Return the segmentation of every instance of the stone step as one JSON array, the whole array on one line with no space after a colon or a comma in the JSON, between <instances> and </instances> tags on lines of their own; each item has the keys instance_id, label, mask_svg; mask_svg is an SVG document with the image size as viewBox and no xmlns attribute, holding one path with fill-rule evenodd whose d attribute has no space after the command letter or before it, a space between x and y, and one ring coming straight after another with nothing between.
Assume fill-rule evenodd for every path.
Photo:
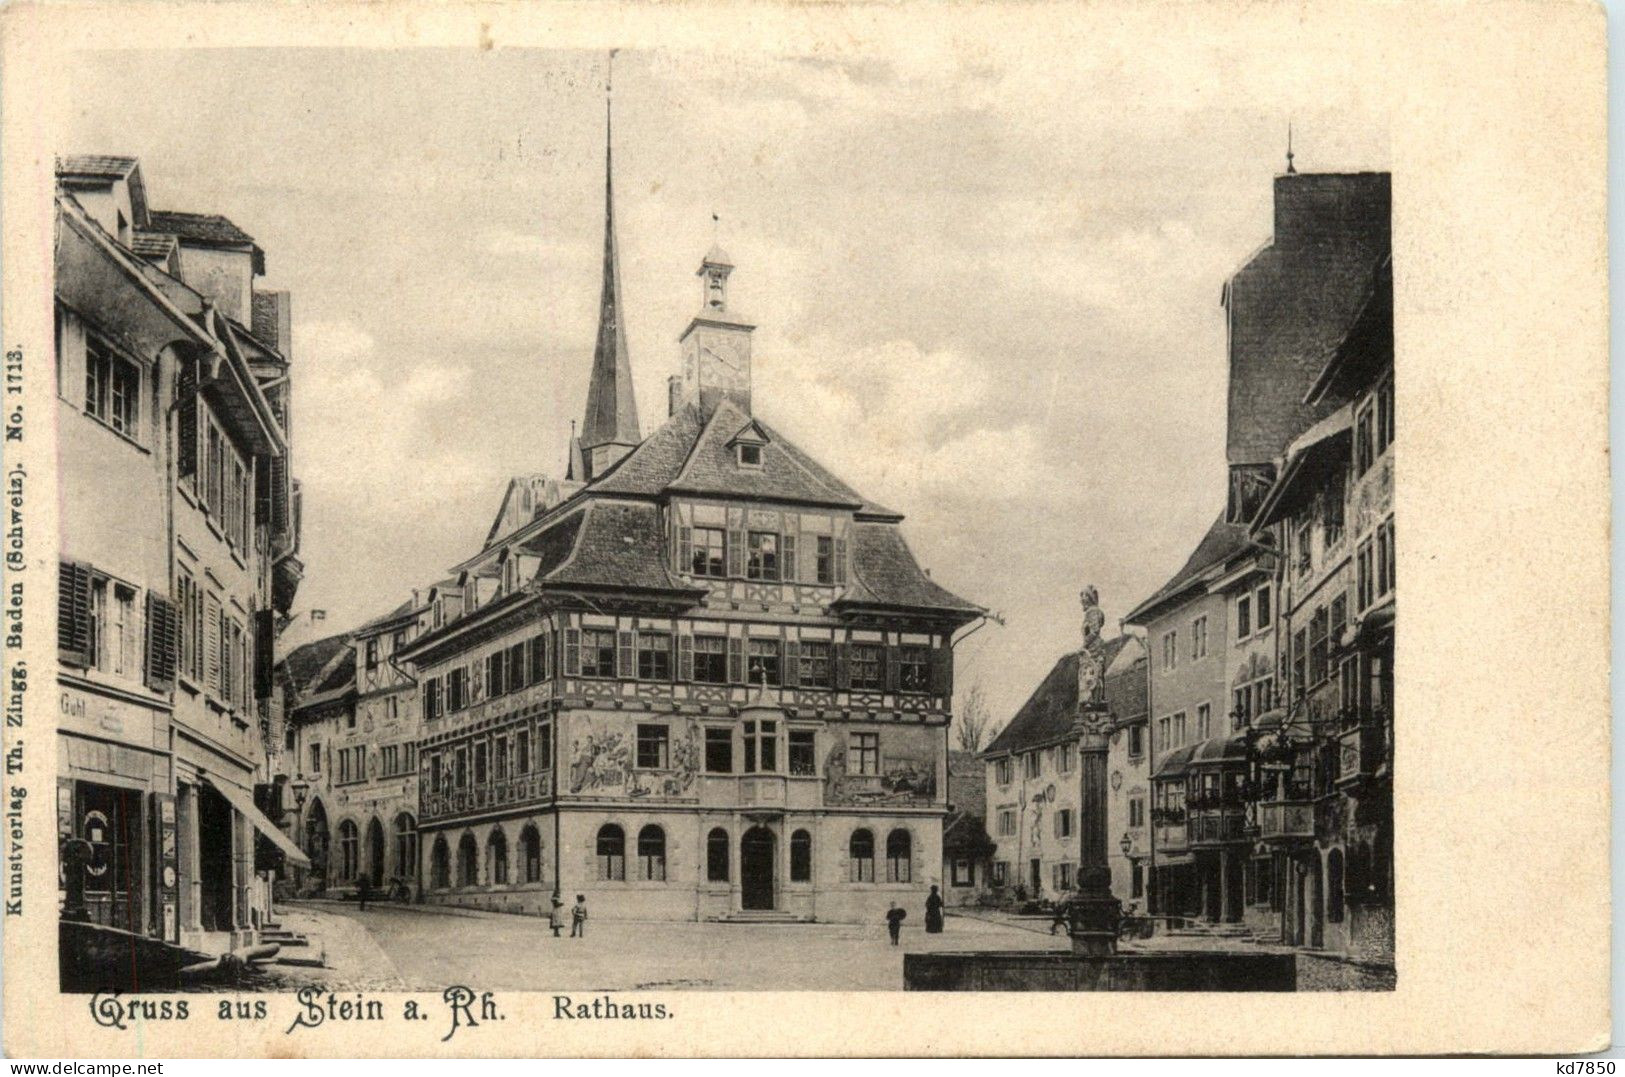
<instances>
[{"instance_id":1,"label":"stone step","mask_svg":"<svg viewBox=\"0 0 1625 1077\"><path fill-rule=\"evenodd\" d=\"M791 923L813 923L813 918L781 911L763 910L750 910L730 913L718 918L716 922L729 923L787 924Z\"/></svg>"}]
</instances>

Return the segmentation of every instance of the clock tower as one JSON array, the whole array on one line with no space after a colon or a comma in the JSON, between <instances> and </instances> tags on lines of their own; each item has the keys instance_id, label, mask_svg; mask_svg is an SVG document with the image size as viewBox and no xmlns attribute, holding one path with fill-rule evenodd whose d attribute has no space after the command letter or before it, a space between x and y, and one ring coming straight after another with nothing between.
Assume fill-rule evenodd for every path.
<instances>
[{"instance_id":1,"label":"clock tower","mask_svg":"<svg viewBox=\"0 0 1625 1077\"><path fill-rule=\"evenodd\" d=\"M730 312L727 293L728 279L734 267L727 254L714 245L703 259L697 274L702 286L702 307L679 338L682 357L679 404L698 403L703 417L708 419L723 399L730 399L748 415L751 411L751 336L754 326Z\"/></svg>"}]
</instances>

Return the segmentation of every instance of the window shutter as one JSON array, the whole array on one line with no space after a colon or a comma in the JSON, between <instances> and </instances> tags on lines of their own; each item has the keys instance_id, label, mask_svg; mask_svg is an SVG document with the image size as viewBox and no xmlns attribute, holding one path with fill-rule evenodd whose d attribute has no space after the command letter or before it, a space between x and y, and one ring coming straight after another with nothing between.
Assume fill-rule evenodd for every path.
<instances>
[{"instance_id":1,"label":"window shutter","mask_svg":"<svg viewBox=\"0 0 1625 1077\"><path fill-rule=\"evenodd\" d=\"M254 522L257 526L268 527L272 526L272 493L273 485L270 456L258 454L253 457L254 509Z\"/></svg>"},{"instance_id":2,"label":"window shutter","mask_svg":"<svg viewBox=\"0 0 1625 1077\"><path fill-rule=\"evenodd\" d=\"M847 544L845 539L838 538L833 541L834 581L836 585L846 585L848 577L847 557L846 550Z\"/></svg>"},{"instance_id":3,"label":"window shutter","mask_svg":"<svg viewBox=\"0 0 1625 1077\"><path fill-rule=\"evenodd\" d=\"M254 611L254 695L257 700L271 697L274 678L274 645L275 639L273 610L268 609Z\"/></svg>"},{"instance_id":4,"label":"window shutter","mask_svg":"<svg viewBox=\"0 0 1625 1077\"><path fill-rule=\"evenodd\" d=\"M571 627L564 629L564 676L578 677L580 673L580 648L581 640L580 629Z\"/></svg>"},{"instance_id":5,"label":"window shutter","mask_svg":"<svg viewBox=\"0 0 1625 1077\"><path fill-rule=\"evenodd\" d=\"M617 675L622 678L633 678L637 677L636 654L636 633L632 631L623 631L618 633L618 650Z\"/></svg>"},{"instance_id":6,"label":"window shutter","mask_svg":"<svg viewBox=\"0 0 1625 1077\"><path fill-rule=\"evenodd\" d=\"M178 642L177 623L174 606L161 596L149 591L146 595L145 610L145 642L146 648L145 681L148 686L160 692L167 692L173 685L176 666L176 650Z\"/></svg>"},{"instance_id":7,"label":"window shutter","mask_svg":"<svg viewBox=\"0 0 1625 1077\"><path fill-rule=\"evenodd\" d=\"M835 687L840 690L849 690L851 686L848 645L847 641L839 641L834 644L835 678Z\"/></svg>"},{"instance_id":8,"label":"window shutter","mask_svg":"<svg viewBox=\"0 0 1625 1077\"><path fill-rule=\"evenodd\" d=\"M939 645L933 649L931 672L932 693L945 699L950 699L953 693L953 654L951 646Z\"/></svg>"},{"instance_id":9,"label":"window shutter","mask_svg":"<svg viewBox=\"0 0 1625 1077\"><path fill-rule=\"evenodd\" d=\"M677 638L678 657L677 666L677 679L684 682L691 682L694 677L694 666L693 635L683 631Z\"/></svg>"},{"instance_id":10,"label":"window shutter","mask_svg":"<svg viewBox=\"0 0 1625 1077\"><path fill-rule=\"evenodd\" d=\"M195 477L197 470L198 428L197 419L197 361L181 359L176 389L178 414L177 431L177 473L180 478Z\"/></svg>"},{"instance_id":11,"label":"window shutter","mask_svg":"<svg viewBox=\"0 0 1625 1077\"><path fill-rule=\"evenodd\" d=\"M787 640L784 645L784 661L781 676L782 683L787 686L797 686L799 682L799 642L795 640Z\"/></svg>"},{"instance_id":12,"label":"window shutter","mask_svg":"<svg viewBox=\"0 0 1625 1077\"><path fill-rule=\"evenodd\" d=\"M781 579L787 582L795 582L798 578L796 535L787 532L783 537Z\"/></svg>"},{"instance_id":13,"label":"window shutter","mask_svg":"<svg viewBox=\"0 0 1625 1077\"><path fill-rule=\"evenodd\" d=\"M743 577L745 573L745 533L741 530L728 530L726 540L726 546L727 574L731 577Z\"/></svg>"},{"instance_id":14,"label":"window shutter","mask_svg":"<svg viewBox=\"0 0 1625 1077\"><path fill-rule=\"evenodd\" d=\"M727 652L728 678L731 683L739 684L745 682L744 657L744 642L742 638L729 636L727 643Z\"/></svg>"},{"instance_id":15,"label":"window shutter","mask_svg":"<svg viewBox=\"0 0 1625 1077\"><path fill-rule=\"evenodd\" d=\"M209 593L207 599L204 629L206 650L206 667L205 680L207 689L219 696L221 681L222 645L221 635L223 627L222 614L219 597Z\"/></svg>"},{"instance_id":16,"label":"window shutter","mask_svg":"<svg viewBox=\"0 0 1625 1077\"><path fill-rule=\"evenodd\" d=\"M888 692L898 692L900 687L900 667L898 650L896 646L888 644L884 649L885 668L884 673L884 683Z\"/></svg>"},{"instance_id":17,"label":"window shutter","mask_svg":"<svg viewBox=\"0 0 1625 1077\"><path fill-rule=\"evenodd\" d=\"M91 575L87 566L77 562L59 562L59 654L61 662L87 668L91 663Z\"/></svg>"},{"instance_id":18,"label":"window shutter","mask_svg":"<svg viewBox=\"0 0 1625 1077\"><path fill-rule=\"evenodd\" d=\"M683 526L678 528L679 541L677 547L677 558L676 571L686 573L691 571L693 558L692 527Z\"/></svg>"}]
</instances>

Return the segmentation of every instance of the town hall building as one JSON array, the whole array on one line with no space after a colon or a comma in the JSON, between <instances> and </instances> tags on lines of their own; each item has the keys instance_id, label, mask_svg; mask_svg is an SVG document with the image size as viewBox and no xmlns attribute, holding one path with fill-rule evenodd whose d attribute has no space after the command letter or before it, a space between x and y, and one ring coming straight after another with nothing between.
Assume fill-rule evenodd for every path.
<instances>
[{"instance_id":1,"label":"town hall building","mask_svg":"<svg viewBox=\"0 0 1625 1077\"><path fill-rule=\"evenodd\" d=\"M566 480L528 514L504 511L482 547L430 594L427 627L393 655L416 678L420 712L418 844L425 901L535 913L583 893L595 918L878 920L892 902L918 910L941 870L955 631L982 616L980 608L937 585L916 561L900 529L903 516L860 495L756 414L752 391L752 324L738 316L728 295L732 261L714 246L699 266L701 306L680 338L680 374L671 379L664 423L642 436L625 333L609 161L600 320L584 423L570 445Z\"/></svg>"}]
</instances>

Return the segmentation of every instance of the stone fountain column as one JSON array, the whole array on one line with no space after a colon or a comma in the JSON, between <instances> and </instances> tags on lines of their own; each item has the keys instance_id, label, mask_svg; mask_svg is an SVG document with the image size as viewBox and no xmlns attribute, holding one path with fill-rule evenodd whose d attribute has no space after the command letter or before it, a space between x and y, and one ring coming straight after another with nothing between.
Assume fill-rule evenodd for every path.
<instances>
[{"instance_id":1,"label":"stone fountain column","mask_svg":"<svg viewBox=\"0 0 1625 1077\"><path fill-rule=\"evenodd\" d=\"M1122 903L1111 894L1106 827L1107 797L1107 759L1112 723L1104 693L1105 655L1100 633L1104 620L1095 588L1090 585L1080 595L1083 608L1083 647L1079 650L1078 699L1075 727L1079 735L1080 761L1080 862L1077 894L1072 898L1068 928L1074 953L1083 956L1106 956L1116 953Z\"/></svg>"}]
</instances>

